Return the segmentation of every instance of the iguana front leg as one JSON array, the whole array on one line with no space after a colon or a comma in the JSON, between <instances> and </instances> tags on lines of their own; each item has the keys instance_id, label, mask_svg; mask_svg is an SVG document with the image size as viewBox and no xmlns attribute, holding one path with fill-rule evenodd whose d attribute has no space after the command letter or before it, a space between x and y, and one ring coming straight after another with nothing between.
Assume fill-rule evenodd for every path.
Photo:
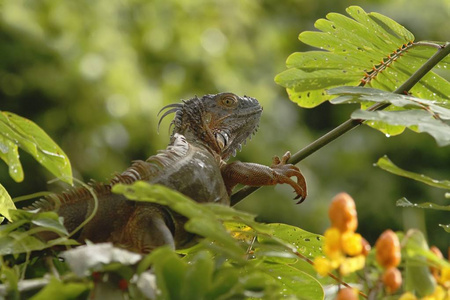
<instances>
[{"instance_id":1,"label":"iguana front leg","mask_svg":"<svg viewBox=\"0 0 450 300\"><path fill-rule=\"evenodd\" d=\"M164 245L168 245L175 250L175 243L172 230L169 228L171 223L169 214L165 209L157 205L149 204L139 204L132 215L130 217L125 227L123 228L118 240L113 241L128 249L142 253L148 253L156 248Z\"/></svg>"},{"instance_id":2,"label":"iguana front leg","mask_svg":"<svg viewBox=\"0 0 450 300\"><path fill-rule=\"evenodd\" d=\"M282 156L281 160L278 156L274 156L272 165L269 167L263 165L252 163L246 163L237 161L225 164L221 167L221 171L227 190L230 195L233 188L238 184L242 184L252 186L258 186L273 185L287 183L293 187L297 196L293 199L299 199L298 203L303 202L307 195L306 182L298 167L291 164L286 164L291 155L289 151ZM292 180L291 177L296 177L297 181Z\"/></svg>"}]
</instances>

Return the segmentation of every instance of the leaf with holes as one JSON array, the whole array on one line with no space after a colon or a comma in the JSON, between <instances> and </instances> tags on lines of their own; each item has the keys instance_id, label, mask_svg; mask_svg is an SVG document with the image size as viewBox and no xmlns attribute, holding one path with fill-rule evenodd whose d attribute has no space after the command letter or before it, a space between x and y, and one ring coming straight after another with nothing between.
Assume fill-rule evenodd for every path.
<instances>
[{"instance_id":1,"label":"leaf with holes","mask_svg":"<svg viewBox=\"0 0 450 300\"><path fill-rule=\"evenodd\" d=\"M307 31L300 34L299 39L306 44L324 50L292 53L287 60L287 70L277 75L275 81L280 85L286 88L289 96L292 101L303 107L314 107L325 101L330 100L331 96L324 91L337 86L356 86L361 85L388 91L393 91L403 83L436 52L437 43L419 42L414 43L414 36L404 27L387 17L377 13L366 13L361 7L351 6L346 10L350 17L335 13L328 14L325 19L316 20L315 26L319 31ZM433 72L429 72L411 89L411 93L417 97L439 101L449 100L450 86L446 80ZM398 126L385 126L384 132L390 134L403 132L403 128ZM448 57L436 66L446 72L450 59ZM373 126L380 126L377 122Z\"/></svg>"},{"instance_id":2,"label":"leaf with holes","mask_svg":"<svg viewBox=\"0 0 450 300\"><path fill-rule=\"evenodd\" d=\"M308 232L300 228L294 226L278 223L267 224L267 226L273 229L273 236L280 240L289 244L296 248L298 252L308 258L312 259L318 256L323 256L322 248L323 242L323 237L319 235ZM267 240L271 240L264 236L259 236L258 240L263 243Z\"/></svg>"}]
</instances>

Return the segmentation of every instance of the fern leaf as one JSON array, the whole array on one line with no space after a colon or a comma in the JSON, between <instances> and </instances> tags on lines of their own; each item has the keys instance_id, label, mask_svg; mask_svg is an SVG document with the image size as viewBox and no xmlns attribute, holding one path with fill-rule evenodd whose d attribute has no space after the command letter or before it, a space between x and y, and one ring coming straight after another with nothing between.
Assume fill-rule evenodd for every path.
<instances>
[{"instance_id":1,"label":"fern leaf","mask_svg":"<svg viewBox=\"0 0 450 300\"><path fill-rule=\"evenodd\" d=\"M335 13L328 14L325 19L316 20L315 27L320 31L307 31L300 34L299 39L306 44L325 51L294 52L287 60L287 70L277 75L275 81L287 89L290 99L301 106L310 108L330 99L325 90L334 87L343 85L352 86L363 86L375 88L387 91L393 91L405 81L431 56L435 53L436 49L428 46L432 43L415 42L414 35L401 25L389 18L378 13L366 13L361 7L351 6L346 10L350 17ZM429 72L411 91L412 95L422 98L440 101L449 100L450 86L447 81L434 72ZM446 70L450 60L439 63L438 68ZM400 127L395 127L394 131L386 130L391 134L398 134L404 130Z\"/></svg>"}]
</instances>

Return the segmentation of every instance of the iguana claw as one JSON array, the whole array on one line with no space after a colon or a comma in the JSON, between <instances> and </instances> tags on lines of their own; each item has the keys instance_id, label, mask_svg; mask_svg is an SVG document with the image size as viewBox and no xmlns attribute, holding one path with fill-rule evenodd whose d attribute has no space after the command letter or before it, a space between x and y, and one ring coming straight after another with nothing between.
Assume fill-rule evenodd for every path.
<instances>
[{"instance_id":1,"label":"iguana claw","mask_svg":"<svg viewBox=\"0 0 450 300\"><path fill-rule=\"evenodd\" d=\"M297 196L293 199L299 199L297 204L301 203L305 200L307 195L306 182L304 177L300 171L300 169L294 165L287 163L291 156L291 154L288 150L282 157L281 160L278 156L274 156L271 168L274 172L274 176L278 183L287 183L293 187ZM297 182L291 179L294 175L297 179Z\"/></svg>"}]
</instances>

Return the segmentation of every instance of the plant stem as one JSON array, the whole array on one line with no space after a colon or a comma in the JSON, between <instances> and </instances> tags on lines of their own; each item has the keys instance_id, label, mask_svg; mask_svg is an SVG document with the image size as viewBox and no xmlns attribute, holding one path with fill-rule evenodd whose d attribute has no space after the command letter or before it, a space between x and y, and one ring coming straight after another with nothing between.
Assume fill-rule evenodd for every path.
<instances>
[{"instance_id":1,"label":"plant stem","mask_svg":"<svg viewBox=\"0 0 450 300\"><path fill-rule=\"evenodd\" d=\"M289 163L296 164L347 132L357 127L365 121L361 119L349 119L340 125L316 140L291 156ZM445 45L441 45L437 52L420 67L417 71L412 74L410 78L394 91L393 93L400 94L406 93L424 76L435 66L450 53L450 44L448 41ZM231 205L233 206L240 202L243 199L258 189L260 187L253 187L247 186L234 193L231 197ZM368 108L369 111L381 110L391 105L387 103L379 103Z\"/></svg>"}]
</instances>

